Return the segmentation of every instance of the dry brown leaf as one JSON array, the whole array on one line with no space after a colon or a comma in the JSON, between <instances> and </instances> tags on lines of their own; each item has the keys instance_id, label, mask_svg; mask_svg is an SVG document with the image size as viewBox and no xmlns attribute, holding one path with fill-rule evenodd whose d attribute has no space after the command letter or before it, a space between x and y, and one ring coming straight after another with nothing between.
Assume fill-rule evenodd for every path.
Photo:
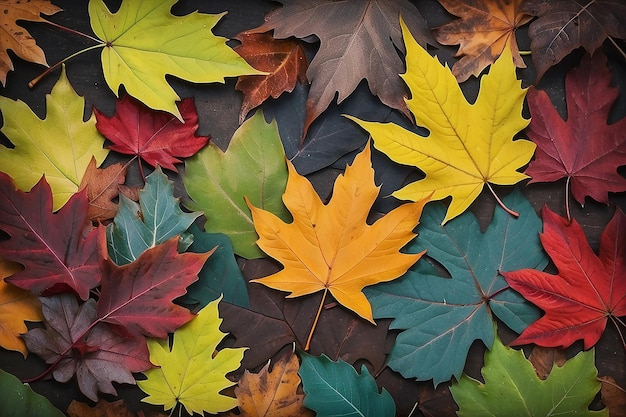
<instances>
[{"instance_id":1,"label":"dry brown leaf","mask_svg":"<svg viewBox=\"0 0 626 417\"><path fill-rule=\"evenodd\" d=\"M626 390L618 385L616 383L615 379L609 376L597 378L602 382L601 390L602 402L609 410L609 417L626 417Z\"/></svg>"},{"instance_id":2,"label":"dry brown leaf","mask_svg":"<svg viewBox=\"0 0 626 417\"><path fill-rule=\"evenodd\" d=\"M17 25L17 20L24 20L38 22L46 22L39 14L51 15L63 10L49 2L51 0L31 0L27 1L19 0L3 0L0 9L0 82L5 85L8 72L14 69L13 64L8 54L8 50L12 50L17 56L27 61L48 66L44 53L26 29Z\"/></svg>"},{"instance_id":3,"label":"dry brown leaf","mask_svg":"<svg viewBox=\"0 0 626 417\"><path fill-rule=\"evenodd\" d=\"M270 372L269 367L269 361L256 375L246 370L235 390L241 417L289 417L294 416L311 417L315 414L303 406L304 394L297 391L301 381L298 374L299 366L297 355L292 354L281 357L274 365ZM230 414L231 417L236 415Z\"/></svg>"},{"instance_id":4,"label":"dry brown leaf","mask_svg":"<svg viewBox=\"0 0 626 417\"><path fill-rule=\"evenodd\" d=\"M167 414L159 413L152 413L146 414L142 412L139 414L135 414L129 410L123 400L119 400L114 402L110 402L103 400L98 401L94 407L90 407L87 403L84 403L73 400L70 404L67 410L67 415L70 417L147 417L165 417Z\"/></svg>"},{"instance_id":5,"label":"dry brown leaf","mask_svg":"<svg viewBox=\"0 0 626 417\"><path fill-rule=\"evenodd\" d=\"M117 163L102 169L97 168L94 158L92 159L87 169L78 190L87 189L87 195L89 203L88 219L95 222L108 220L113 218L117 212L118 204L112 201L120 192L119 186L124 184L128 165Z\"/></svg>"},{"instance_id":6,"label":"dry brown leaf","mask_svg":"<svg viewBox=\"0 0 626 417\"><path fill-rule=\"evenodd\" d=\"M562 349L556 348L551 348L539 346L535 346L530 354L528 359L533 366L537 375L540 379L545 380L549 375L552 369L555 364L560 367L563 366L566 361L565 353Z\"/></svg>"},{"instance_id":7,"label":"dry brown leaf","mask_svg":"<svg viewBox=\"0 0 626 417\"><path fill-rule=\"evenodd\" d=\"M269 75L240 76L235 87L238 91L243 91L244 97L238 122L242 124L248 112L261 104L270 97L277 98L284 92L292 92L298 80L302 83L307 83L306 71L307 67L307 61L304 50L298 41L292 38L284 39L274 39L270 32L260 33L254 33L244 32L234 37L243 43L234 48L250 65L261 71L268 72Z\"/></svg>"},{"instance_id":8,"label":"dry brown leaf","mask_svg":"<svg viewBox=\"0 0 626 417\"><path fill-rule=\"evenodd\" d=\"M478 76L483 70L497 59L505 48L509 47L512 53L514 63L519 68L527 67L520 55L515 37L515 30L530 21L531 17L519 10L523 0L438 0L449 12L461 18L441 26L435 29L436 37L441 44L448 45L460 45L456 56L463 57L452 66L452 71L459 83L468 79L471 75Z\"/></svg>"}]
</instances>

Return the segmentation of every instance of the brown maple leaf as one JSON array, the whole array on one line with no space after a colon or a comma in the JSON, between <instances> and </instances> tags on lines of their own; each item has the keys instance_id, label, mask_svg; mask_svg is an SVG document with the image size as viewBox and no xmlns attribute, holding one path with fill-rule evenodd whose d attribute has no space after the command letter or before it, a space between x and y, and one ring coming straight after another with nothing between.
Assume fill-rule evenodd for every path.
<instances>
[{"instance_id":1,"label":"brown maple leaf","mask_svg":"<svg viewBox=\"0 0 626 417\"><path fill-rule=\"evenodd\" d=\"M541 79L546 70L560 61L573 50L581 46L591 53L598 49L608 37L616 45L613 38L626 39L626 3L622 0L526 0L522 6L521 10L538 18L530 24L529 33L531 44L532 57L537 71L537 80Z\"/></svg>"},{"instance_id":2,"label":"brown maple leaf","mask_svg":"<svg viewBox=\"0 0 626 417\"><path fill-rule=\"evenodd\" d=\"M12 50L17 56L27 61L47 66L44 52L36 43L34 39L24 28L17 25L17 20L22 20L38 22L46 22L40 14L51 15L63 10L58 7L50 3L50 0L31 0L27 1L17 0L3 0L0 6L0 82L5 85L8 72L14 69L13 64L8 54L8 50Z\"/></svg>"},{"instance_id":3,"label":"brown maple leaf","mask_svg":"<svg viewBox=\"0 0 626 417\"><path fill-rule=\"evenodd\" d=\"M242 124L248 112L259 105L269 97L277 98L284 92L292 92L298 80L302 83L307 83L306 73L307 61L304 50L298 41L294 39L274 39L270 33L252 33L244 32L234 37L243 43L234 48L250 65L259 70L270 73L266 75L240 76L234 88L243 92L244 97L238 122Z\"/></svg>"},{"instance_id":4,"label":"brown maple leaf","mask_svg":"<svg viewBox=\"0 0 626 417\"><path fill-rule=\"evenodd\" d=\"M525 64L519 53L518 47L515 36L516 29L530 21L531 16L519 10L523 0L438 0L448 12L462 18L435 28L437 40L444 45L460 45L456 56L463 57L452 66L452 71L459 83L466 80L472 75L477 76L489 65L497 59L505 48L510 48L515 65L519 68L526 68Z\"/></svg>"},{"instance_id":5,"label":"brown maple leaf","mask_svg":"<svg viewBox=\"0 0 626 417\"><path fill-rule=\"evenodd\" d=\"M118 196L120 190L119 186L124 184L128 165L117 163L102 169L97 168L94 158L92 158L79 187L79 192L86 188L87 190L87 197L89 202L88 219L94 222L102 222L114 218L118 208L118 204L112 201Z\"/></svg>"},{"instance_id":6,"label":"brown maple leaf","mask_svg":"<svg viewBox=\"0 0 626 417\"><path fill-rule=\"evenodd\" d=\"M311 84L307 104L307 110L303 138L311 124L336 98L339 104L351 94L363 79L367 80L371 92L379 97L385 105L400 110L410 118L404 99L406 94L405 85L398 75L405 69L397 50L404 52L400 23L400 15L419 43L423 46L434 43L425 21L413 4L406 0L373 0L353 1L311 0L279 0L284 6L268 15L264 24L249 32L263 32L274 30L273 36L280 39L292 36L303 39L315 35L320 39L320 48L310 63L306 74Z\"/></svg>"}]
</instances>

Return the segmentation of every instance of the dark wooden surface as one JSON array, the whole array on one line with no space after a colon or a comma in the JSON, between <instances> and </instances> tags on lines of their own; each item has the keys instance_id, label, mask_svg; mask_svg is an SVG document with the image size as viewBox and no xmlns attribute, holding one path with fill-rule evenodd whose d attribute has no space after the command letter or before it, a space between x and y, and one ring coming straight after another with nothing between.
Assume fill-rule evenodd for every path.
<instances>
[{"instance_id":1,"label":"dark wooden surface","mask_svg":"<svg viewBox=\"0 0 626 417\"><path fill-rule=\"evenodd\" d=\"M230 78L225 84L193 85L170 77L171 82L181 97L194 96L200 118L199 135L211 135L212 140L224 149L238 126L238 118L242 97L234 88L235 80ZM392 393L397 404L399 415L407 415L418 400L423 406L412 415L453 415L455 407L447 388L449 384L441 384L435 392L430 382L405 381L392 371L386 369L376 380ZM216 34L231 38L240 31L258 26L263 21L265 13L278 6L274 2L249 0L214 0L210 1L182 0L172 10L174 14L183 14L196 10L207 13L229 12L213 30ZM87 115L94 106L110 115L115 108L115 98L104 82L98 52L94 51L77 57L67 63L67 74L77 93L85 97ZM28 89L28 82L42 72L42 67L15 59L15 70L9 74L5 88L0 88L0 95L25 101L39 117L45 117L45 98L58 78L58 70L46 77L33 89ZM54 28L46 24L24 22L23 26L28 29L45 52L49 63L52 64L91 44L88 40ZM611 196L612 205L607 206L588 199L584 207L572 203L572 214L582 225L593 248L597 250L601 233L617 205L626 211L626 198L623 194ZM626 387L625 355L615 329L611 325L596 346L596 362L600 376L609 375L615 378L620 386ZM578 64L583 51L576 51L549 71L537 86L548 92L561 114L565 115L564 76L567 71ZM538 212L544 204L563 215L565 206L564 181L549 184L518 185ZM90 34L86 1L52 0L65 10L53 16L49 20ZM615 84L623 88L610 116L611 123L626 115L626 63L611 46L605 46ZM45 369L44 363L32 354L26 362L19 354L0 350L0 368L23 378L31 377ZM31 384L35 390L45 395L63 411L72 399L85 400L78 392L74 382L62 384L51 381L42 381ZM427 20L431 28L454 19L434 0L415 0L416 6ZM328 196L338 169L328 168L308 176L322 197ZM495 203L490 194L484 192L471 207L483 226L489 223ZM132 409L157 410L138 401L144 396L138 387L118 386L120 397L125 398ZM472 348L467 363L467 371L478 377L482 361L483 347L477 343ZM524 56L528 68L517 72L525 87L534 83L535 73L530 56ZM439 46L431 51L452 64L455 48ZM462 85L467 97L472 99L476 96L478 84L474 78ZM521 50L529 50L526 26L517 32ZM175 191L180 198L186 195L179 178L169 172L170 178L176 181ZM130 174L130 182L140 183L137 171ZM582 349L582 344L578 343L568 350L572 354ZM513 187L498 187L498 193L507 194ZM503 331L503 341L511 340L513 335ZM114 10L120 1L106 1ZM309 56L315 52L316 44L308 46ZM327 113L337 112L337 108L332 106ZM6 138L2 137L3 144L8 144ZM116 159L111 156L106 164Z\"/></svg>"}]
</instances>

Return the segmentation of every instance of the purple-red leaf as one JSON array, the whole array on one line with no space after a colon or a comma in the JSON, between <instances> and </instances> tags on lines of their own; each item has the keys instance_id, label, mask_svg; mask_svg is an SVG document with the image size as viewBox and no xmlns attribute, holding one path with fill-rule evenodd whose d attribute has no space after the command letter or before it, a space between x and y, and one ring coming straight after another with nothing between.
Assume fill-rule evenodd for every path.
<instances>
[{"instance_id":1,"label":"purple-red leaf","mask_svg":"<svg viewBox=\"0 0 626 417\"><path fill-rule=\"evenodd\" d=\"M170 113L155 111L128 96L124 96L117 104L116 111L111 118L94 108L97 122L96 127L103 135L113 143L109 149L124 154L135 155L154 167L158 166L178 172L174 164L181 162L180 158L185 158L193 155L207 144L209 137L195 136L198 125L198 117L193 99L184 99L178 104L178 108L183 118L184 124Z\"/></svg>"},{"instance_id":2,"label":"purple-red leaf","mask_svg":"<svg viewBox=\"0 0 626 417\"><path fill-rule=\"evenodd\" d=\"M97 310L98 320L121 326L130 334L141 334L152 337L163 338L194 317L186 308L173 304L172 300L186 294L186 287L198 279L198 274L207 258L212 252L202 254L177 252L178 237L174 237L162 244L146 250L134 262L121 266L116 265L108 256L105 240L105 233L101 233L101 242L99 246L102 259L101 266L103 273L100 297Z\"/></svg>"},{"instance_id":3,"label":"purple-red leaf","mask_svg":"<svg viewBox=\"0 0 626 417\"><path fill-rule=\"evenodd\" d=\"M528 136L537 144L535 158L524 173L532 177L531 182L551 182L563 178L568 178L574 198L582 205L588 196L599 202L608 203L608 192L618 192L626 190L626 180L617 171L618 166L626 165L626 117L610 125L606 123L611 108L618 96L619 90L610 86L611 74L606 63L606 56L597 52L592 58L587 55L579 67L568 73L566 80L567 120L563 120L552 104L548 95L543 91L531 88L527 96L532 119L527 131Z\"/></svg>"},{"instance_id":4,"label":"purple-red leaf","mask_svg":"<svg viewBox=\"0 0 626 417\"><path fill-rule=\"evenodd\" d=\"M52 371L53 378L60 382L67 382L76 374L80 391L93 401L98 401L98 391L109 394L118 395L111 382L135 384L135 380L131 373L144 371L152 366L149 360L149 352L143 339L126 338L112 331L110 327L102 323L94 324L96 320L96 302L91 298L80 306L73 294L65 293L54 296L41 298L42 307L46 328L38 328L31 330L23 336L29 351L37 354L49 364L56 364Z\"/></svg>"},{"instance_id":5,"label":"purple-red leaf","mask_svg":"<svg viewBox=\"0 0 626 417\"><path fill-rule=\"evenodd\" d=\"M22 264L24 269L7 278L8 282L39 295L47 295L70 290L74 291L83 300L88 299L90 289L96 287L101 279L98 261L96 230L92 228L87 219L88 203L85 191L74 195L55 215L52 210L52 194L49 186L44 177L27 193L17 190L11 178L4 173L0 173L0 229L10 235L10 239L0 242L0 257Z\"/></svg>"}]
</instances>

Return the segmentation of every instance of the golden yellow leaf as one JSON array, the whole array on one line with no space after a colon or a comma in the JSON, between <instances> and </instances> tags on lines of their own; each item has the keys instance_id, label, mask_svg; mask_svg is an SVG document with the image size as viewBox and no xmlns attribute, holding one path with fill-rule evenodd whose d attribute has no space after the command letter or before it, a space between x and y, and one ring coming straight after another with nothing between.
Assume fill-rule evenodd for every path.
<instances>
[{"instance_id":1,"label":"golden yellow leaf","mask_svg":"<svg viewBox=\"0 0 626 417\"><path fill-rule=\"evenodd\" d=\"M8 283L3 279L21 270L20 264L0 258L0 346L6 349L21 352L25 358L28 352L25 344L20 335L28 331L24 321L43 321L40 302L33 294Z\"/></svg>"},{"instance_id":2,"label":"golden yellow leaf","mask_svg":"<svg viewBox=\"0 0 626 417\"><path fill-rule=\"evenodd\" d=\"M289 417L294 416L311 417L315 414L303 405L304 394L297 392L301 380L298 374L299 362L296 355L290 354L282 357L274 364L270 372L269 367L269 362L256 374L250 373L247 369L235 389L240 415L246 417Z\"/></svg>"},{"instance_id":3,"label":"golden yellow leaf","mask_svg":"<svg viewBox=\"0 0 626 417\"><path fill-rule=\"evenodd\" d=\"M527 67L519 53L515 35L516 29L530 21L532 17L519 10L523 0L438 0L447 11L462 18L448 23L435 29L437 40L443 45L454 45L459 44L459 49L456 55L463 57L452 66L452 72L460 83L465 81L472 75L478 76L486 67L493 63L500 54L506 49L510 49L516 66L522 68Z\"/></svg>"},{"instance_id":4,"label":"golden yellow leaf","mask_svg":"<svg viewBox=\"0 0 626 417\"><path fill-rule=\"evenodd\" d=\"M14 69L8 50L12 50L17 56L27 61L44 65L47 65L44 52L25 28L17 25L17 21L24 21L45 22L40 14L50 15L54 14L62 9L50 3L50 0L32 0L25 2L21 0L3 0L0 9L0 82L5 85L8 72Z\"/></svg>"},{"instance_id":5,"label":"golden yellow leaf","mask_svg":"<svg viewBox=\"0 0 626 417\"><path fill-rule=\"evenodd\" d=\"M527 126L530 121L522 117L522 108L526 91L517 80L510 50L506 49L487 74L482 77L478 97L473 105L468 102L448 67L442 65L415 41L404 24L402 26L407 52L406 59L407 71L402 76L413 96L406 102L419 125L431 131L428 137L421 136L392 123L368 122L349 117L369 132L373 138L375 147L400 164L415 166L427 174L425 178L409 184L392 194L398 199L418 201L430 195L433 201L452 196L451 201L443 223L463 213L478 196L486 184L493 191L489 183L501 185L511 185L525 179L526 175L517 171L531 159L536 145L528 140L513 140L514 135Z\"/></svg>"},{"instance_id":6,"label":"golden yellow leaf","mask_svg":"<svg viewBox=\"0 0 626 417\"><path fill-rule=\"evenodd\" d=\"M370 225L366 222L371 207L378 195L370 160L371 151L368 144L355 160L335 182L332 198L328 204L324 205L308 180L298 174L293 166L289 163L289 176L283 200L293 217L293 223L285 223L272 213L250 205L255 229L260 237L257 243L262 250L283 264L284 269L268 277L252 280L278 290L290 292L287 297L297 297L323 290L322 305L328 291L340 303L373 323L371 307L362 290L365 286L392 280L404 274L423 254L402 254L398 251L416 235L412 230L417 226L425 200L402 205Z\"/></svg>"}]
</instances>

